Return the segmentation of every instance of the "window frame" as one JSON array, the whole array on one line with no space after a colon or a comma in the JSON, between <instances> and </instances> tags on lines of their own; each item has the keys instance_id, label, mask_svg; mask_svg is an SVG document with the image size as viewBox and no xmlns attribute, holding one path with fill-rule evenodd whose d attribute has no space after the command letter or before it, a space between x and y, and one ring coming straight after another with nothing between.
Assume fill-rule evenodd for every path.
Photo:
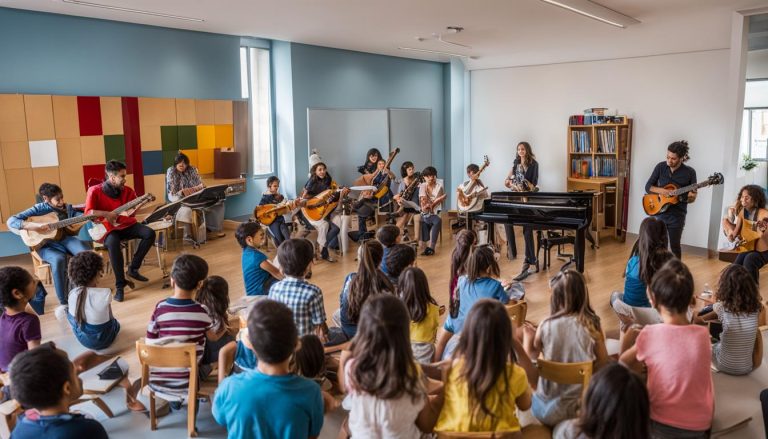
<instances>
[{"instance_id":1,"label":"window frame","mask_svg":"<svg viewBox=\"0 0 768 439\"><path fill-rule=\"evenodd\" d=\"M241 79L241 83L247 82L248 92L248 98L243 98L248 101L248 138L247 171L253 180L263 179L276 174L278 167L276 162L277 156L275 136L274 97L272 58L272 52L270 47L265 47L260 44L255 44L241 43L241 50L245 48L246 64L246 80ZM266 58L268 65L266 70L268 75L266 88L268 113L269 119L266 125L269 131L269 150L270 164L269 169L263 172L257 172L255 164L257 153L257 142L254 122L254 118L256 111L254 97L254 86L253 82L254 74L252 73L253 63L252 56L255 50L262 50L266 51Z\"/></svg>"}]
</instances>

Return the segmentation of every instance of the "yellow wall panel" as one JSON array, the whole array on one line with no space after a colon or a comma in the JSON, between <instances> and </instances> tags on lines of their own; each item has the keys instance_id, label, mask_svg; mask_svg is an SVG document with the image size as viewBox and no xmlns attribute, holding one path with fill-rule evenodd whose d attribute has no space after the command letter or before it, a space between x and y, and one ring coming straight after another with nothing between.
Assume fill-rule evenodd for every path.
<instances>
[{"instance_id":1,"label":"yellow wall panel","mask_svg":"<svg viewBox=\"0 0 768 439\"><path fill-rule=\"evenodd\" d=\"M158 126L167 125L176 125L176 106L175 99L161 98L138 98L139 108L139 116L140 124L145 125L154 125Z\"/></svg>"},{"instance_id":2,"label":"yellow wall panel","mask_svg":"<svg viewBox=\"0 0 768 439\"><path fill-rule=\"evenodd\" d=\"M206 100L195 100L196 108L196 117L197 125L211 125L215 124L215 106L214 101Z\"/></svg>"},{"instance_id":3,"label":"yellow wall panel","mask_svg":"<svg viewBox=\"0 0 768 439\"><path fill-rule=\"evenodd\" d=\"M102 131L104 135L119 135L124 133L123 129L122 106L122 102L120 97L100 97L100 104L102 123Z\"/></svg>"},{"instance_id":4,"label":"yellow wall panel","mask_svg":"<svg viewBox=\"0 0 768 439\"><path fill-rule=\"evenodd\" d=\"M198 150L194 149L190 149L192 150L181 150L181 152L188 156L191 165L197 167L198 165Z\"/></svg>"},{"instance_id":5,"label":"yellow wall panel","mask_svg":"<svg viewBox=\"0 0 768 439\"><path fill-rule=\"evenodd\" d=\"M201 174L212 174L214 171L213 161L214 151L213 149L198 149L198 172Z\"/></svg>"},{"instance_id":6,"label":"yellow wall panel","mask_svg":"<svg viewBox=\"0 0 768 439\"><path fill-rule=\"evenodd\" d=\"M28 140L27 135L23 95L0 94L0 142L7 142L24 141Z\"/></svg>"},{"instance_id":7,"label":"yellow wall panel","mask_svg":"<svg viewBox=\"0 0 768 439\"><path fill-rule=\"evenodd\" d=\"M79 138L80 134L77 104L77 100L75 96L52 96L52 102L55 130L55 136L57 139L66 138Z\"/></svg>"},{"instance_id":8,"label":"yellow wall panel","mask_svg":"<svg viewBox=\"0 0 768 439\"><path fill-rule=\"evenodd\" d=\"M215 144L216 148L226 148L233 147L234 143L233 127L230 123L230 125L215 125Z\"/></svg>"},{"instance_id":9,"label":"yellow wall panel","mask_svg":"<svg viewBox=\"0 0 768 439\"><path fill-rule=\"evenodd\" d=\"M55 138L54 122L53 113L52 100L50 95L24 95L24 102L28 140L50 140Z\"/></svg>"},{"instance_id":10,"label":"yellow wall panel","mask_svg":"<svg viewBox=\"0 0 768 439\"><path fill-rule=\"evenodd\" d=\"M106 164L104 141L103 136L83 136L80 138L81 144L81 150L83 162L83 165Z\"/></svg>"},{"instance_id":11,"label":"yellow wall panel","mask_svg":"<svg viewBox=\"0 0 768 439\"><path fill-rule=\"evenodd\" d=\"M73 139L58 139L57 142L59 158L59 171L62 190L64 191L65 197L68 203L76 204L84 202L86 193L83 175L81 146L80 137Z\"/></svg>"},{"instance_id":12,"label":"yellow wall panel","mask_svg":"<svg viewBox=\"0 0 768 439\"><path fill-rule=\"evenodd\" d=\"M35 191L44 183L51 183L55 184L60 185L60 176L58 167L42 167L38 168L33 168L33 180Z\"/></svg>"},{"instance_id":13,"label":"yellow wall panel","mask_svg":"<svg viewBox=\"0 0 768 439\"><path fill-rule=\"evenodd\" d=\"M164 174L160 175L150 175L144 176L144 181L145 193L150 193L154 195L158 201L165 200L165 175Z\"/></svg>"},{"instance_id":14,"label":"yellow wall panel","mask_svg":"<svg viewBox=\"0 0 768 439\"><path fill-rule=\"evenodd\" d=\"M212 149L216 147L215 126L211 125L197 125L197 137L198 149Z\"/></svg>"},{"instance_id":15,"label":"yellow wall panel","mask_svg":"<svg viewBox=\"0 0 768 439\"><path fill-rule=\"evenodd\" d=\"M141 125L140 129L141 147L142 151L158 151L162 149L161 130L160 126L154 125Z\"/></svg>"},{"instance_id":16,"label":"yellow wall panel","mask_svg":"<svg viewBox=\"0 0 768 439\"><path fill-rule=\"evenodd\" d=\"M15 142L0 142L0 148L3 158L3 164L5 169L18 169L31 168L31 160L29 150L29 144L27 141Z\"/></svg>"},{"instance_id":17,"label":"yellow wall panel","mask_svg":"<svg viewBox=\"0 0 768 439\"><path fill-rule=\"evenodd\" d=\"M31 167L24 169L13 169L5 171L6 177L6 182L13 182L13 190L8 191L9 205L10 212L13 214L26 209L33 205L35 201L36 188L34 186L33 176Z\"/></svg>"},{"instance_id":18,"label":"yellow wall panel","mask_svg":"<svg viewBox=\"0 0 768 439\"><path fill-rule=\"evenodd\" d=\"M191 99L176 99L176 115L177 125L197 125L196 118L195 100Z\"/></svg>"},{"instance_id":19,"label":"yellow wall panel","mask_svg":"<svg viewBox=\"0 0 768 439\"><path fill-rule=\"evenodd\" d=\"M214 122L216 125L231 124L233 123L233 106L232 101L228 100L215 100L214 103Z\"/></svg>"}]
</instances>

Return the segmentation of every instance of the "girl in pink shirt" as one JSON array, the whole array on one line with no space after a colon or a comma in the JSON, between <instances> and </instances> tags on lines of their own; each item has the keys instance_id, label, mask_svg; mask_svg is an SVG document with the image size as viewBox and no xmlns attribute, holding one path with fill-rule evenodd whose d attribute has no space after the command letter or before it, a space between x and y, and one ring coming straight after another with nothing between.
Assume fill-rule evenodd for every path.
<instances>
[{"instance_id":1,"label":"girl in pink shirt","mask_svg":"<svg viewBox=\"0 0 768 439\"><path fill-rule=\"evenodd\" d=\"M693 304L694 281L688 268L677 258L669 261L655 274L649 287L649 298L652 304L660 313L663 323L644 327L641 331L633 327L626 335L636 339L635 344L621 355L621 361L631 369L642 375L645 367L650 404L652 437L659 439L668 438L709 438L714 408L714 392L710 368L711 346L707 327L691 325L687 315L689 305Z\"/></svg>"}]
</instances>

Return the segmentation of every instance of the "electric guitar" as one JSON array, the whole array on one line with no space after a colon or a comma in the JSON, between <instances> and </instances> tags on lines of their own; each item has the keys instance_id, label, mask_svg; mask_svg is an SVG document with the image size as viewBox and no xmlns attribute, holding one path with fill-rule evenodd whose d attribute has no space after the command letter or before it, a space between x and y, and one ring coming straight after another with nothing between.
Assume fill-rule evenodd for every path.
<instances>
[{"instance_id":1,"label":"electric guitar","mask_svg":"<svg viewBox=\"0 0 768 439\"><path fill-rule=\"evenodd\" d=\"M33 250L37 250L48 242L52 240L56 241L60 240L65 236L75 235L79 230L83 223L95 219L95 215L87 215L74 217L59 221L58 216L54 211L45 215L29 217L24 222L31 223L46 224L49 228L45 231L19 230L19 234L24 244Z\"/></svg>"},{"instance_id":2,"label":"electric guitar","mask_svg":"<svg viewBox=\"0 0 768 439\"><path fill-rule=\"evenodd\" d=\"M381 182L377 183L376 184L377 176L373 177L373 182L377 185L377 189L373 196L374 198L379 199L386 195L389 188L390 182L390 176L388 170L392 162L396 155L400 152L400 148L395 148L390 154L382 172L386 172L386 174Z\"/></svg>"},{"instance_id":3,"label":"electric guitar","mask_svg":"<svg viewBox=\"0 0 768 439\"><path fill-rule=\"evenodd\" d=\"M477 180L470 180L466 187L458 187L458 194L457 205L459 212L464 213L472 212L480 210L482 206L483 197L477 195L488 188L484 187L477 183ZM485 155L483 164L479 169L476 175L478 179L480 175L489 165L489 160L487 155Z\"/></svg>"},{"instance_id":4,"label":"electric guitar","mask_svg":"<svg viewBox=\"0 0 768 439\"><path fill-rule=\"evenodd\" d=\"M268 226L272 224L278 217L284 215L290 211L295 207L296 200L286 200L275 204L267 204L256 206L253 213L254 217L262 224Z\"/></svg>"},{"instance_id":5,"label":"electric guitar","mask_svg":"<svg viewBox=\"0 0 768 439\"><path fill-rule=\"evenodd\" d=\"M664 195L653 193L647 194L643 196L642 202L645 213L649 215L656 215L664 212L668 209L670 205L678 204L679 200L678 196L706 186L722 184L724 180L722 173L714 173L704 181L679 188L673 184L669 184L663 188L670 191L668 195Z\"/></svg>"},{"instance_id":6,"label":"electric guitar","mask_svg":"<svg viewBox=\"0 0 768 439\"><path fill-rule=\"evenodd\" d=\"M102 242L108 233L114 230L119 230L127 228L138 222L135 217L124 215L126 211L136 208L137 209L144 204L155 200L154 195L147 193L115 209L111 212L118 215L114 223L106 219L97 219L92 222L94 224L87 230L93 241Z\"/></svg>"}]
</instances>

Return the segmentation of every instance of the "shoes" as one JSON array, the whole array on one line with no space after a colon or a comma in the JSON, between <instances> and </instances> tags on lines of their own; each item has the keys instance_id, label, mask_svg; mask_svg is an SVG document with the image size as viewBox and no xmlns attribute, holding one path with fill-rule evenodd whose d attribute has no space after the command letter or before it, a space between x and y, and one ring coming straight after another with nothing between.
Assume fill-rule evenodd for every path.
<instances>
[{"instance_id":1,"label":"shoes","mask_svg":"<svg viewBox=\"0 0 768 439\"><path fill-rule=\"evenodd\" d=\"M57 306L54 312L55 318L59 321L67 321L68 305L62 305L64 304Z\"/></svg>"},{"instance_id":2,"label":"shoes","mask_svg":"<svg viewBox=\"0 0 768 439\"><path fill-rule=\"evenodd\" d=\"M124 287L117 287L115 291L114 301L118 302L123 302L124 300Z\"/></svg>"},{"instance_id":3,"label":"shoes","mask_svg":"<svg viewBox=\"0 0 768 439\"><path fill-rule=\"evenodd\" d=\"M358 237L359 235L357 231L349 231L348 234L349 239L353 241L354 242L358 242Z\"/></svg>"},{"instance_id":4,"label":"shoes","mask_svg":"<svg viewBox=\"0 0 768 439\"><path fill-rule=\"evenodd\" d=\"M211 240L225 237L226 235L226 233L222 232L207 232L207 238Z\"/></svg>"},{"instance_id":5,"label":"shoes","mask_svg":"<svg viewBox=\"0 0 768 439\"><path fill-rule=\"evenodd\" d=\"M522 267L521 272L512 280L520 281L526 278L531 274L539 272L539 267L538 262L533 265L527 262L525 262Z\"/></svg>"},{"instance_id":6,"label":"shoes","mask_svg":"<svg viewBox=\"0 0 768 439\"><path fill-rule=\"evenodd\" d=\"M360 239L364 241L369 240L375 238L375 232L371 231L367 231L360 236Z\"/></svg>"},{"instance_id":7,"label":"shoes","mask_svg":"<svg viewBox=\"0 0 768 439\"><path fill-rule=\"evenodd\" d=\"M328 251L328 249L329 248L325 247L321 250L321 259L332 263L337 261L331 257Z\"/></svg>"},{"instance_id":8,"label":"shoes","mask_svg":"<svg viewBox=\"0 0 768 439\"><path fill-rule=\"evenodd\" d=\"M141 282L147 282L150 280L149 279L139 273L138 270L128 268L127 275L132 278Z\"/></svg>"},{"instance_id":9,"label":"shoes","mask_svg":"<svg viewBox=\"0 0 768 439\"><path fill-rule=\"evenodd\" d=\"M424 251L420 254L423 256L430 256L435 254L435 250L429 247L426 247Z\"/></svg>"}]
</instances>

